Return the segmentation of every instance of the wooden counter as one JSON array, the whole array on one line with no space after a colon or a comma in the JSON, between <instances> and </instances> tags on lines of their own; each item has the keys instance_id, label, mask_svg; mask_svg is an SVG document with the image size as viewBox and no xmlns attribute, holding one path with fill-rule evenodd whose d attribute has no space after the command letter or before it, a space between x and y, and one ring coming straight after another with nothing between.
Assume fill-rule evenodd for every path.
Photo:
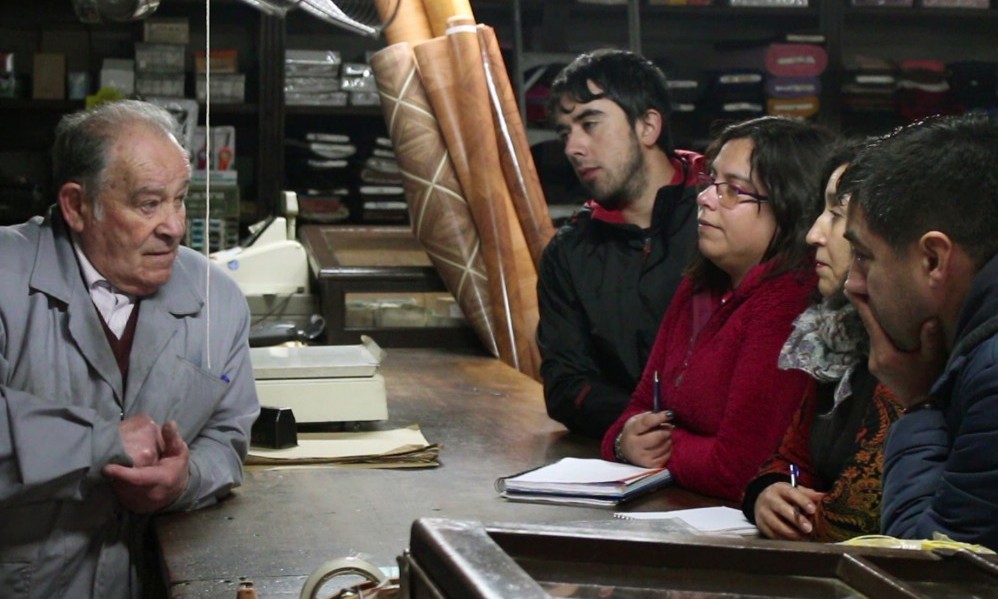
<instances>
[{"instance_id":1,"label":"wooden counter","mask_svg":"<svg viewBox=\"0 0 998 599\"><path fill-rule=\"evenodd\" d=\"M428 441L442 444L439 468L416 470L320 468L249 471L235 495L219 505L195 512L161 517L155 521L171 597L216 597L234 599L239 580L252 579L261 599L296 598L306 577L321 563L332 558L359 554L381 566L395 566L395 559L407 546L411 524L416 518L427 516L498 522L553 523L595 521L611 526L612 509L515 503L500 498L494 488L494 479L569 456L598 457L598 442L571 434L546 416L540 384L490 356L444 350L390 348L382 366L389 399L389 422L379 423L377 428L394 428L418 422ZM627 510L661 510L713 505L720 503L672 486L626 505Z\"/></svg>"}]
</instances>

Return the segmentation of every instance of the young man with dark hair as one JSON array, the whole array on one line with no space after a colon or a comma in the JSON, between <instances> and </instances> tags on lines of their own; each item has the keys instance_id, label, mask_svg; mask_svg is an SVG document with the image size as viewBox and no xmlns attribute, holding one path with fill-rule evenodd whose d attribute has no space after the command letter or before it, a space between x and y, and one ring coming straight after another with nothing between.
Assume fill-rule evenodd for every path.
<instances>
[{"instance_id":1,"label":"young man with dark hair","mask_svg":"<svg viewBox=\"0 0 998 599\"><path fill-rule=\"evenodd\" d=\"M905 127L864 150L850 166L842 182L843 191L852 193L846 233L855 253L846 288L871 336L870 370L896 394L906 413L893 425L886 444L882 527L887 535L906 538L932 538L937 532L956 540L998 548L998 278L998 126L979 115L931 119Z\"/></svg>"},{"instance_id":2,"label":"young man with dark hair","mask_svg":"<svg viewBox=\"0 0 998 599\"><path fill-rule=\"evenodd\" d=\"M573 431L599 439L624 409L644 368L660 322L694 248L696 237L696 174L701 167L699 154L674 149L668 125L670 106L666 77L652 62L626 50L599 50L579 56L553 80L548 115L565 146L565 155L592 198L555 237L543 253L538 282L540 317L537 338L543 360L541 368L548 414Z\"/></svg>"}]
</instances>

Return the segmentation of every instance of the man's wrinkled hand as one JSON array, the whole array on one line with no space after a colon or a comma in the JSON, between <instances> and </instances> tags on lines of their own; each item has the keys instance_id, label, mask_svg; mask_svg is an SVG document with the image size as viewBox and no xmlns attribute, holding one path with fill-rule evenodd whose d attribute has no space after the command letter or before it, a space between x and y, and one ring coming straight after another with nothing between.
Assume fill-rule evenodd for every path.
<instances>
[{"instance_id":1,"label":"man's wrinkled hand","mask_svg":"<svg viewBox=\"0 0 998 599\"><path fill-rule=\"evenodd\" d=\"M129 510L141 514L151 514L162 510L172 504L185 490L189 477L189 448L180 435L176 423L172 421L162 426L162 436L164 447L157 463L143 467L129 467L113 464L104 467L103 472L111 481L112 486L121 503Z\"/></svg>"},{"instance_id":2,"label":"man's wrinkled hand","mask_svg":"<svg viewBox=\"0 0 998 599\"><path fill-rule=\"evenodd\" d=\"M118 426L120 436L126 453L132 461L133 467L144 467L153 465L157 463L164 448L165 444L161 427L147 414L136 414L121 421Z\"/></svg>"}]
</instances>

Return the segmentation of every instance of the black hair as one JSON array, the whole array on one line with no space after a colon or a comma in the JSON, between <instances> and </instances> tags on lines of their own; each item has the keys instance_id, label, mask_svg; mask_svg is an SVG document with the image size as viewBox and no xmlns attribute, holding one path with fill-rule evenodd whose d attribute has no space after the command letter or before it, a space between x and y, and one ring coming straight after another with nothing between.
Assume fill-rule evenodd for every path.
<instances>
[{"instance_id":1,"label":"black hair","mask_svg":"<svg viewBox=\"0 0 998 599\"><path fill-rule=\"evenodd\" d=\"M819 173L818 213L824 210L825 201L824 192L830 178L841 165L851 163L862 148L869 142L866 138L846 138L835 141L830 148ZM838 201L840 205L844 203L844 194L837 188Z\"/></svg>"},{"instance_id":2,"label":"black hair","mask_svg":"<svg viewBox=\"0 0 998 599\"><path fill-rule=\"evenodd\" d=\"M656 110L662 117L662 131L656 143L670 158L676 155L668 122L671 111L671 102L665 74L651 61L633 52L617 49L602 49L579 55L558 74L552 82L547 107L548 118L553 119L563 112L562 99L566 98L575 103L586 103L603 98L611 100L623 110L632 126L649 110ZM590 80L603 91L595 95L588 87Z\"/></svg>"},{"instance_id":3,"label":"black hair","mask_svg":"<svg viewBox=\"0 0 998 599\"><path fill-rule=\"evenodd\" d=\"M752 142L751 173L766 189L777 227L761 261L777 260L768 276L775 276L792 269L807 268L812 251L805 241L806 234L817 215L814 198L821 196L824 188L819 186L818 172L837 136L829 129L800 119L772 116L764 116L728 125L705 151L708 162L712 161L727 142L738 139L747 139ZM697 250L686 272L696 287L717 290L726 289L730 284L730 277Z\"/></svg>"},{"instance_id":4,"label":"black hair","mask_svg":"<svg viewBox=\"0 0 998 599\"><path fill-rule=\"evenodd\" d=\"M998 125L979 113L958 116L935 117L916 122L898 129L865 147L851 164L841 185L852 192L851 205L859 205L864 211L868 230L883 239L899 255L926 233L933 230L942 232L966 251L979 270L998 252Z\"/></svg>"}]
</instances>

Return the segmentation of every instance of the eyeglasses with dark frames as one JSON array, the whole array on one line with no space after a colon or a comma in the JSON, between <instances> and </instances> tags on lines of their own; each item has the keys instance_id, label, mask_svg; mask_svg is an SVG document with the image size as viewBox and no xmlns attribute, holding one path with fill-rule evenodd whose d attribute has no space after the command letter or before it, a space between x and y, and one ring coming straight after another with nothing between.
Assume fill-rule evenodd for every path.
<instances>
[{"instance_id":1,"label":"eyeglasses with dark frames","mask_svg":"<svg viewBox=\"0 0 998 599\"><path fill-rule=\"evenodd\" d=\"M768 196L748 191L733 183L716 181L707 173L698 173L697 180L698 194L704 192L710 187L714 187L720 205L728 209L732 209L742 203L754 203L759 204L768 201Z\"/></svg>"}]
</instances>

